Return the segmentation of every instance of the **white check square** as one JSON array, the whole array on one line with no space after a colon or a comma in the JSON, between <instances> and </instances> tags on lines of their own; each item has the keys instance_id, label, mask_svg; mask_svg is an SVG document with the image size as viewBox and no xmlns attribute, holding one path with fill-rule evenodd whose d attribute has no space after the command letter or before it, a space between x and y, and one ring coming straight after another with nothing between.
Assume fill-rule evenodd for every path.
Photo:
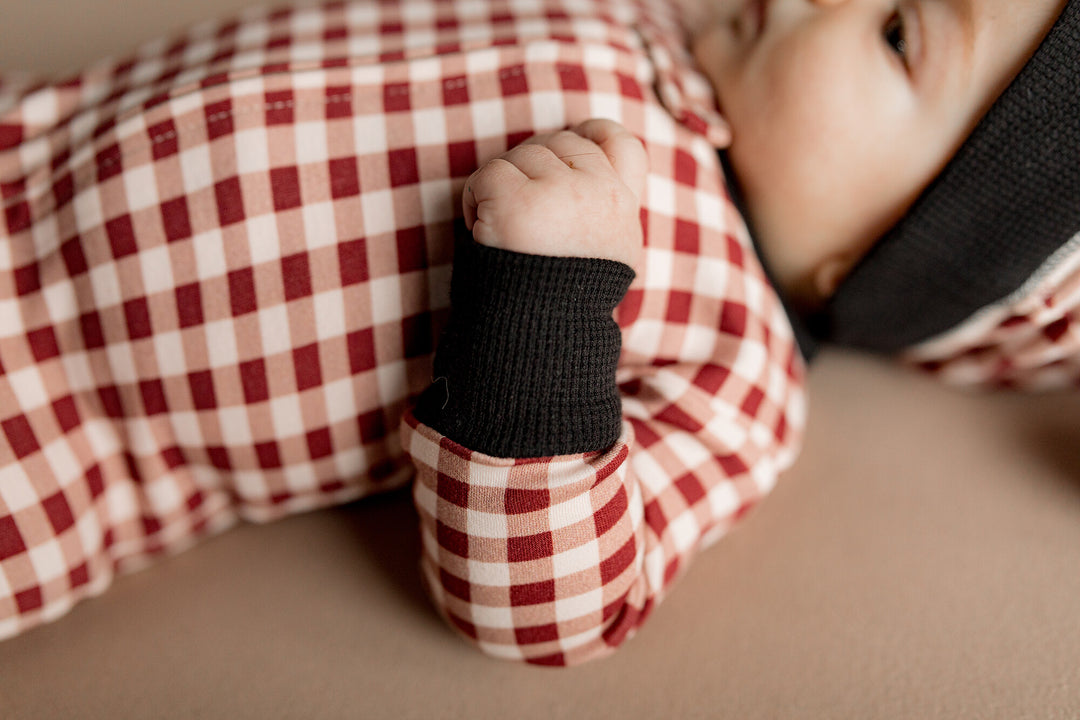
<instances>
[{"instance_id":1,"label":"white check square","mask_svg":"<svg viewBox=\"0 0 1080 720\"><path fill-rule=\"evenodd\" d=\"M55 324L76 318L80 313L80 308L73 284L65 282L57 282L44 287L42 292L48 311L50 320ZM5 329L11 329L12 326L3 326L3 317L0 317L0 334ZM4 315L0 310L0 316Z\"/></svg>"},{"instance_id":2,"label":"white check square","mask_svg":"<svg viewBox=\"0 0 1080 720\"><path fill-rule=\"evenodd\" d=\"M567 598L560 598L555 601L555 611L556 619L560 622L564 622L595 613L603 611L603 592L600 588Z\"/></svg>"},{"instance_id":3,"label":"white check square","mask_svg":"<svg viewBox=\"0 0 1080 720\"><path fill-rule=\"evenodd\" d=\"M277 305L259 309L258 314L263 352L267 356L289 351L292 347L289 326L289 319L286 306L282 305Z\"/></svg>"},{"instance_id":4,"label":"white check square","mask_svg":"<svg viewBox=\"0 0 1080 720\"><path fill-rule=\"evenodd\" d=\"M80 227L96 227L104 224L104 220L100 195L96 186L90 186L75 194L73 202L77 222Z\"/></svg>"},{"instance_id":5,"label":"white check square","mask_svg":"<svg viewBox=\"0 0 1080 720\"><path fill-rule=\"evenodd\" d=\"M401 294L401 286L399 276L395 275L382 278L375 278L370 281L371 311L374 324L382 324L401 320L403 316L403 308Z\"/></svg>"},{"instance_id":6,"label":"white check square","mask_svg":"<svg viewBox=\"0 0 1080 720\"><path fill-rule=\"evenodd\" d=\"M222 442L227 445L238 446L252 445L253 437L251 430L251 423L248 413L248 406L237 406L235 407L221 407L216 410L222 434Z\"/></svg>"},{"instance_id":7,"label":"white check square","mask_svg":"<svg viewBox=\"0 0 1080 720\"><path fill-rule=\"evenodd\" d=\"M298 395L290 394L270 399L270 409L276 438L285 438L299 435L304 432L303 414Z\"/></svg>"},{"instance_id":8,"label":"white check square","mask_svg":"<svg viewBox=\"0 0 1080 720\"><path fill-rule=\"evenodd\" d=\"M217 228L198 234L192 239L192 243L196 258L196 264L198 277L203 280L221 276L227 272L227 262L224 249L224 243L221 231Z\"/></svg>"},{"instance_id":9,"label":"white check square","mask_svg":"<svg viewBox=\"0 0 1080 720\"><path fill-rule=\"evenodd\" d=\"M184 189L189 193L210 186L214 179L208 144L201 144L182 151L179 157Z\"/></svg>"},{"instance_id":10,"label":"white check square","mask_svg":"<svg viewBox=\"0 0 1080 720\"><path fill-rule=\"evenodd\" d=\"M231 319L210 322L204 326L210 366L220 368L235 364L239 358L236 336L236 327Z\"/></svg>"},{"instance_id":11,"label":"white check square","mask_svg":"<svg viewBox=\"0 0 1080 720\"><path fill-rule=\"evenodd\" d=\"M67 568L59 542L55 539L51 539L40 545L29 548L27 554L39 582L43 584L51 580L61 577L67 573Z\"/></svg>"},{"instance_id":12,"label":"white check square","mask_svg":"<svg viewBox=\"0 0 1080 720\"><path fill-rule=\"evenodd\" d=\"M156 482L145 483L144 487L149 505L156 514L165 515L179 508L184 501L182 494L179 490L177 484L172 478L166 476Z\"/></svg>"},{"instance_id":13,"label":"white check square","mask_svg":"<svg viewBox=\"0 0 1080 720\"><path fill-rule=\"evenodd\" d=\"M341 292L327 292L314 295L313 300L317 335L320 340L340 337L345 335L347 321Z\"/></svg>"},{"instance_id":14,"label":"white check square","mask_svg":"<svg viewBox=\"0 0 1080 720\"><path fill-rule=\"evenodd\" d=\"M173 410L167 415L178 445L182 447L200 447L206 443L204 438L198 412Z\"/></svg>"},{"instance_id":15,"label":"white check square","mask_svg":"<svg viewBox=\"0 0 1080 720\"><path fill-rule=\"evenodd\" d=\"M313 163L321 163L328 160L329 155L325 123L302 122L295 125L294 130L297 163L301 165Z\"/></svg>"},{"instance_id":16,"label":"white check square","mask_svg":"<svg viewBox=\"0 0 1080 720\"><path fill-rule=\"evenodd\" d=\"M157 205L161 198L159 194L153 165L148 164L126 169L122 176L129 210L132 212Z\"/></svg>"},{"instance_id":17,"label":"white check square","mask_svg":"<svg viewBox=\"0 0 1080 720\"><path fill-rule=\"evenodd\" d=\"M413 117L413 134L417 146L434 145L445 145L447 141L446 128L446 118L445 111L441 108L416 109L411 113Z\"/></svg>"},{"instance_id":18,"label":"white check square","mask_svg":"<svg viewBox=\"0 0 1080 720\"><path fill-rule=\"evenodd\" d=\"M175 285L172 269L172 259L169 247L162 245L142 250L138 255L141 266L143 285L147 295L163 292L174 289Z\"/></svg>"},{"instance_id":19,"label":"white check square","mask_svg":"<svg viewBox=\"0 0 1080 720\"><path fill-rule=\"evenodd\" d=\"M268 135L266 129L262 127L242 129L234 134L234 140L238 174L265 172L270 168Z\"/></svg>"},{"instance_id":20,"label":"white check square","mask_svg":"<svg viewBox=\"0 0 1080 720\"><path fill-rule=\"evenodd\" d=\"M470 583L504 588L510 586L510 569L508 563L494 562L482 562L468 559L467 564Z\"/></svg>"},{"instance_id":21,"label":"white check square","mask_svg":"<svg viewBox=\"0 0 1080 720\"><path fill-rule=\"evenodd\" d=\"M391 190L367 191L360 196L363 222L363 231L369 238L376 235L392 232L396 229L396 225L393 194Z\"/></svg>"},{"instance_id":22,"label":"white check square","mask_svg":"<svg viewBox=\"0 0 1080 720\"><path fill-rule=\"evenodd\" d=\"M599 567L601 560L599 554L599 544L595 541L589 541L575 548L552 556L552 563L555 578L562 578L583 571Z\"/></svg>"},{"instance_id":23,"label":"white check square","mask_svg":"<svg viewBox=\"0 0 1080 720\"><path fill-rule=\"evenodd\" d=\"M27 475L20 464L13 463L0 467L0 499L2 499L8 513L12 514L29 507L37 505L40 499L34 490ZM4 573L0 573L1 578Z\"/></svg>"},{"instance_id":24,"label":"white check square","mask_svg":"<svg viewBox=\"0 0 1080 720\"><path fill-rule=\"evenodd\" d=\"M301 208L305 237L305 247L311 249L336 245L338 238L333 202L312 202L304 204Z\"/></svg>"},{"instance_id":25,"label":"white check square","mask_svg":"<svg viewBox=\"0 0 1080 720\"><path fill-rule=\"evenodd\" d=\"M265 214L245 219L250 258L253 265L279 260L281 256L281 250L276 215L272 214Z\"/></svg>"},{"instance_id":26,"label":"white check square","mask_svg":"<svg viewBox=\"0 0 1080 720\"><path fill-rule=\"evenodd\" d=\"M6 383L14 394L17 400L17 406L23 413L46 405L49 401L49 395L46 391L39 369L35 364L7 373ZM7 414L5 411L1 417Z\"/></svg>"}]
</instances>

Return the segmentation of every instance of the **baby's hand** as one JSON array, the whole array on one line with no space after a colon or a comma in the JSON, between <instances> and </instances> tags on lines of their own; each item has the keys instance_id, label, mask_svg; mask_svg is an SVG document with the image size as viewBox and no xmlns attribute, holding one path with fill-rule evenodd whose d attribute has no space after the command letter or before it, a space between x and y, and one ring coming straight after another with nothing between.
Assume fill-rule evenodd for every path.
<instances>
[{"instance_id":1,"label":"baby's hand","mask_svg":"<svg viewBox=\"0 0 1080 720\"><path fill-rule=\"evenodd\" d=\"M648 161L642 143L621 125L611 120L591 119L570 130L536 136L483 165L468 179L463 195L465 221L475 240L485 245L530 254L614 259L634 267L642 249L642 233L639 211Z\"/></svg>"}]
</instances>

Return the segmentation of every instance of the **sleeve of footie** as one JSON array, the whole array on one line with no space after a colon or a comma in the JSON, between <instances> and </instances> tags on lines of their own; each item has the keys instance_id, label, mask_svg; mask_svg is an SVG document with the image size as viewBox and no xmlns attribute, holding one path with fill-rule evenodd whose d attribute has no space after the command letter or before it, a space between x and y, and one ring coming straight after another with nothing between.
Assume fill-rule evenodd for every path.
<instances>
[{"instance_id":1,"label":"sleeve of footie","mask_svg":"<svg viewBox=\"0 0 1080 720\"><path fill-rule=\"evenodd\" d=\"M534 458L603 450L616 442L621 430L621 406L615 376L622 338L612 314L635 275L624 263L601 259L538 256L491 248L466 239L457 243L451 287L451 317L436 351L432 384L419 400L414 413L417 419L460 445L493 457Z\"/></svg>"},{"instance_id":2,"label":"sleeve of footie","mask_svg":"<svg viewBox=\"0 0 1080 720\"><path fill-rule=\"evenodd\" d=\"M607 656L633 637L698 552L723 534L771 488L778 472L790 462L801 435L801 368L793 343L783 342L784 358L755 352L755 344L769 337L748 314L744 323L753 338L738 334L718 346L715 356L662 364L631 361L614 376L619 354L619 332L611 313L632 279L630 268L605 261L529 257L468 244L458 248L453 279L451 321L436 355L436 380L401 424L401 443L416 469L412 492L420 523L422 579L436 609L457 632L492 657L544 665L572 665ZM758 366L767 382L747 382L744 373Z\"/></svg>"}]
</instances>

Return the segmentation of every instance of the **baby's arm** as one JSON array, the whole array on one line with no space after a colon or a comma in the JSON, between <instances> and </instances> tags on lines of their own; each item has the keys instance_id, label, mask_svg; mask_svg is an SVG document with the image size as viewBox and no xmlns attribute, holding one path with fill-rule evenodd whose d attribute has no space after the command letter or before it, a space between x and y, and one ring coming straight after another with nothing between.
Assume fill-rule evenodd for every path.
<instances>
[{"instance_id":1,"label":"baby's arm","mask_svg":"<svg viewBox=\"0 0 1080 720\"><path fill-rule=\"evenodd\" d=\"M614 376L620 348L620 334L611 314L628 287L642 242L638 195L645 182L646 158L641 142L615 122L594 119L567 131L536 137L485 164L468 179L463 195L465 222L476 242L466 239L457 244L451 295L452 316L436 355L433 385L421 400L416 414L426 423L468 448L503 457L546 456L606 449L619 437L622 413Z\"/></svg>"},{"instance_id":2,"label":"baby's arm","mask_svg":"<svg viewBox=\"0 0 1080 720\"><path fill-rule=\"evenodd\" d=\"M547 664L571 664L607 654L632 634L697 550L768 489L780 463L778 447L790 445L800 423L789 423L790 391L761 393L739 375L752 363L775 362L774 374L792 370L792 356L771 360L742 352L738 334L722 346L720 366L711 354L695 362L625 365L621 387L615 384L620 335L611 313L629 285L641 235L637 198L646 161L637 140L607 122L585 129L598 143L565 133L542 137L486 165L471 178L465 194L466 221L478 241L459 244L455 258L450 324L436 354L435 381L403 425L403 445L418 468L414 494L422 526L424 576L434 601L454 626L493 656ZM717 314L755 335L751 348L760 348L760 318L723 313L718 303ZM778 375L771 387L787 387Z\"/></svg>"}]
</instances>

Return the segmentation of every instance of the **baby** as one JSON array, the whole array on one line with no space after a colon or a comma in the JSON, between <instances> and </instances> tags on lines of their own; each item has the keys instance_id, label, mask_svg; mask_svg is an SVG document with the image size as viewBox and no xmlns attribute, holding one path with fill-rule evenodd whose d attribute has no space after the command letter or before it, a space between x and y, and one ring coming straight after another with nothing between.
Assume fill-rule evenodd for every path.
<instances>
[{"instance_id":1,"label":"baby","mask_svg":"<svg viewBox=\"0 0 1080 720\"><path fill-rule=\"evenodd\" d=\"M903 217L970 135L996 100L1030 58L1060 15L1068 39L1042 49L1068 57L1051 72L1068 86L1045 117L1051 139L1061 125L1072 133L1049 149L1051 161L1064 170L1045 181L1046 166L1035 169L1040 209L1064 215L1058 226L1028 240L1041 243L1043 261L1080 231L1076 161L1080 155L1076 98L1077 2L1062 15L1064 3L1056 0L1019 5L1002 0L910 3L777 1L719 5L693 40L694 55L715 86L732 136L727 155L759 247L781 293L799 315L820 313L867 252ZM590 121L568 131L535 137L485 165L470 177L463 198L465 220L476 242L490 248L579 260L513 258L513 267L500 265L487 250L461 251L455 259L454 315L434 363L439 380L419 402L414 418L472 450L510 458L621 448L619 430L629 404L604 403L599 389L617 390L615 359L599 354L607 346L599 323L619 296L598 289L622 287L640 249L634 199L641 197L647 157L633 136L612 122ZM418 462L418 499L443 530L432 556L443 579L435 593L459 627L493 651L521 627L501 631L498 610L543 604L544 598L507 599L492 592L485 571L468 567L474 559L494 563L505 555L480 543L505 532L423 502L425 487L444 501L467 507L469 475L490 462L471 456L472 468L449 470L456 447L429 464ZM630 471L639 470L646 524L664 540L667 491L653 488L662 470L630 453ZM604 620L637 604L631 599L648 581L650 554L645 550L645 568L623 584L614 572L599 583L605 595L593 608ZM529 562L559 553L557 521L544 516L531 526ZM707 468L687 466L688 475L665 480L708 497ZM545 493L562 478L544 464L520 485ZM555 608L544 631L528 641L563 638L558 591L548 587ZM593 336L584 341L585 281L594 283ZM998 162L983 171L992 173L1026 148L1011 136L1017 147L995 147ZM677 416L655 435L673 437L695 424ZM995 196L997 207L1031 221L1031 210ZM609 646L621 638L610 628L640 621L633 613L606 626ZM1035 93L1035 82L1026 76L1010 93ZM518 295L511 323L503 317L509 295ZM460 284L498 286L492 294L456 287ZM565 662L579 649L564 646L554 661ZM609 452L600 459L606 473L615 462ZM929 242L952 240L948 233L931 233ZM1053 106L1056 88L1039 92ZM564 270L575 282L549 280ZM1035 130L1029 119L1008 121ZM558 566L538 577L560 577ZM1043 356L1059 357L1060 343ZM580 258L607 258L616 265Z\"/></svg>"},{"instance_id":2,"label":"baby","mask_svg":"<svg viewBox=\"0 0 1080 720\"><path fill-rule=\"evenodd\" d=\"M1032 274L1077 232L1076 129L1075 92L1080 2L990 0L733 2L692 8L655 3L418 2L358 3L212 25L135 60L28 94L0 122L0 175L7 231L0 248L0 637L60 615L79 598L105 590L113 573L243 518L264 520L413 483L423 540L422 570L433 600L451 624L493 656L564 665L607 654L635 631L697 552L717 539L767 491L796 455L804 421L803 366L794 335L809 354L812 331L841 335L845 290L928 204L1016 94L1035 98L1061 147L1064 208L1044 196L1047 214L1064 216ZM722 149L772 283L725 188L717 147ZM1062 285L1078 268L1071 255L1040 277ZM1043 129L1026 119L1006 139ZM1011 144L991 144L1008 168ZM684 25L697 28L688 52Z\"/></svg>"}]
</instances>

